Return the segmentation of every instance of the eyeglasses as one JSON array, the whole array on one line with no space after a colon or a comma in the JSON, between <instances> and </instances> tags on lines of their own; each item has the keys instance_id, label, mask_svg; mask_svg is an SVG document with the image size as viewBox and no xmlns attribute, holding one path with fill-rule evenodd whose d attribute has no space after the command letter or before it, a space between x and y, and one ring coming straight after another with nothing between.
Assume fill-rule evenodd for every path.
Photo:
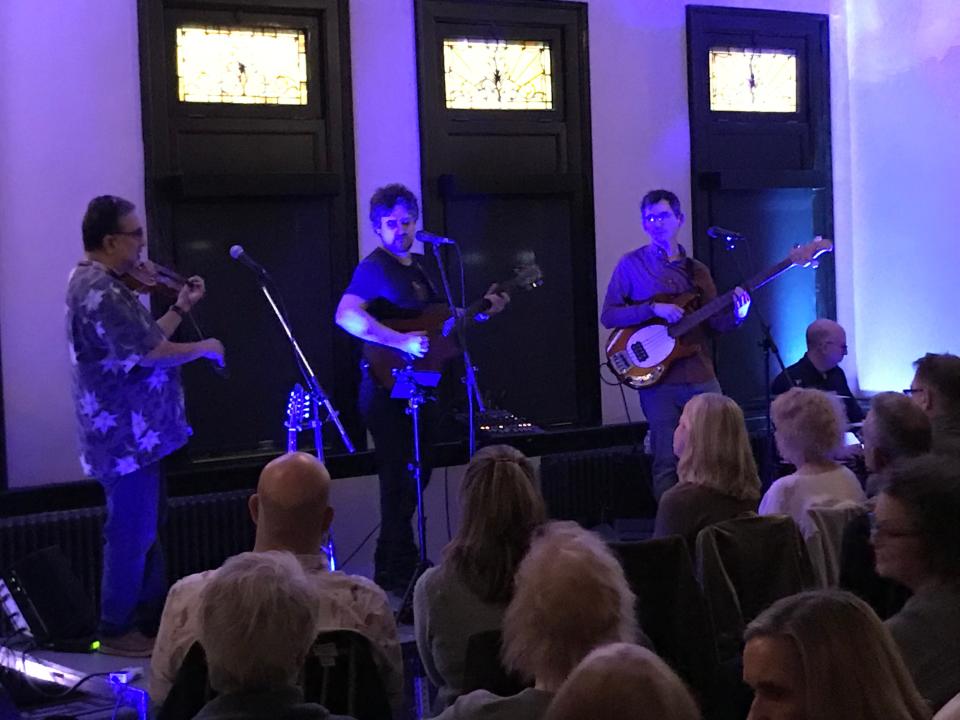
<instances>
[{"instance_id":1,"label":"eyeglasses","mask_svg":"<svg viewBox=\"0 0 960 720\"><path fill-rule=\"evenodd\" d=\"M890 528L878 522L874 513L870 512L868 517L871 535L875 537L883 537L895 539L920 536L922 534L915 530L899 529Z\"/></svg>"},{"instance_id":2,"label":"eyeglasses","mask_svg":"<svg viewBox=\"0 0 960 720\"><path fill-rule=\"evenodd\" d=\"M109 234L118 235L122 235L134 237L138 239L144 237L144 231L143 227L139 227L132 231L123 231L117 230Z\"/></svg>"},{"instance_id":3,"label":"eyeglasses","mask_svg":"<svg viewBox=\"0 0 960 720\"><path fill-rule=\"evenodd\" d=\"M848 352L848 347L846 343L842 343L842 344L832 340L824 341L824 345L836 345L841 348L844 353Z\"/></svg>"},{"instance_id":4,"label":"eyeglasses","mask_svg":"<svg viewBox=\"0 0 960 720\"><path fill-rule=\"evenodd\" d=\"M656 214L650 214L644 215L644 220L649 223L664 222L677 216L671 212L663 212Z\"/></svg>"},{"instance_id":5,"label":"eyeglasses","mask_svg":"<svg viewBox=\"0 0 960 720\"><path fill-rule=\"evenodd\" d=\"M921 388L907 388L902 391L904 395L910 396L925 393L927 389Z\"/></svg>"}]
</instances>

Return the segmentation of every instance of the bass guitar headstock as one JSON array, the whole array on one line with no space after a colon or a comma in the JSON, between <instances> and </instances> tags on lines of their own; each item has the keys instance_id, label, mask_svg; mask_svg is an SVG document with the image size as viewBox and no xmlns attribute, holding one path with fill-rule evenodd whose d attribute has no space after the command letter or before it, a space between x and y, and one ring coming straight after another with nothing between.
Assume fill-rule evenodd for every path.
<instances>
[{"instance_id":1,"label":"bass guitar headstock","mask_svg":"<svg viewBox=\"0 0 960 720\"><path fill-rule=\"evenodd\" d=\"M810 242L793 248L789 254L789 258L792 263L799 266L816 268L818 265L818 258L825 253L833 251L833 242L827 239L817 236Z\"/></svg>"}]
</instances>

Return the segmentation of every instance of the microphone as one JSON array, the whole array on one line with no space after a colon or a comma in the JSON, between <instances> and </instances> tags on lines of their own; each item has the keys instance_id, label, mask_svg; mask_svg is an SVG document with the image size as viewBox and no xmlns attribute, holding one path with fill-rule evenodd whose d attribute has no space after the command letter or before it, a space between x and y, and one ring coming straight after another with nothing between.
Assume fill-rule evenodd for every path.
<instances>
[{"instance_id":1,"label":"microphone","mask_svg":"<svg viewBox=\"0 0 960 720\"><path fill-rule=\"evenodd\" d=\"M440 245L452 245L457 244L455 240L445 237L439 236L422 230L416 232L415 236L417 240L427 244Z\"/></svg>"},{"instance_id":2,"label":"microphone","mask_svg":"<svg viewBox=\"0 0 960 720\"><path fill-rule=\"evenodd\" d=\"M707 231L707 235L712 238L724 240L728 242L742 240L744 239L744 235L740 233L717 226L711 226Z\"/></svg>"},{"instance_id":3,"label":"microphone","mask_svg":"<svg viewBox=\"0 0 960 720\"><path fill-rule=\"evenodd\" d=\"M246 266L261 278L265 278L268 274L264 268L257 262L249 256L241 245L233 245L229 251L230 256L235 260Z\"/></svg>"}]
</instances>

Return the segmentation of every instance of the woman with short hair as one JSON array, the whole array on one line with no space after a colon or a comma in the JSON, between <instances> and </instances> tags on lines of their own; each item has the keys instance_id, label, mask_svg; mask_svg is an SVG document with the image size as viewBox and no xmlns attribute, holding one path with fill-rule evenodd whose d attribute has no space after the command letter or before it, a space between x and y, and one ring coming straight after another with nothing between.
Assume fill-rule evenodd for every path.
<instances>
[{"instance_id":1,"label":"woman with short hair","mask_svg":"<svg viewBox=\"0 0 960 720\"><path fill-rule=\"evenodd\" d=\"M677 535L684 537L691 552L695 551L695 543L698 532L707 526L756 510L760 494L760 483L742 411L732 399L717 393L704 393L693 397L685 406L674 434L674 452L678 457L678 484L666 491L660 499L655 522L654 537Z\"/></svg>"},{"instance_id":2,"label":"woman with short hair","mask_svg":"<svg viewBox=\"0 0 960 720\"><path fill-rule=\"evenodd\" d=\"M775 440L783 459L796 467L795 473L777 479L767 491L760 503L759 511L761 515L788 514L802 527L806 521L806 510L810 507L832 507L846 501L861 503L867 500L862 488L853 472L834 460L833 456L840 446L847 423L842 403L836 396L816 389L795 387L775 399L771 406L771 415L775 428Z\"/></svg>"},{"instance_id":3,"label":"woman with short hair","mask_svg":"<svg viewBox=\"0 0 960 720\"><path fill-rule=\"evenodd\" d=\"M478 720L482 718L499 718L513 720L537 720L543 716L553 696L578 663L595 648L612 642L633 642L646 639L638 629L635 613L636 601L617 558L598 536L571 522L551 522L533 539L530 549L517 570L514 595L505 613L503 631L503 660L507 669L532 682L532 686L513 696L501 697L481 689L462 696L440 716L439 720Z\"/></svg>"},{"instance_id":4,"label":"woman with short hair","mask_svg":"<svg viewBox=\"0 0 960 720\"><path fill-rule=\"evenodd\" d=\"M529 545L531 534L547 519L544 503L537 487L534 468L523 453L508 445L493 445L481 449L473 457L466 470L461 491L462 517L457 533L444 550L442 564L426 571L416 585L414 597L414 617L417 646L429 678L438 689L435 710L440 711L463 693L467 646L471 635L500 629L506 607L513 594L514 574Z\"/></svg>"},{"instance_id":5,"label":"woman with short hair","mask_svg":"<svg viewBox=\"0 0 960 720\"><path fill-rule=\"evenodd\" d=\"M755 690L748 720L927 720L931 716L908 673L890 634L870 607L850 593L833 590L821 590L794 595L779 600L750 623L745 633L746 644L743 656L743 680Z\"/></svg>"}]
</instances>

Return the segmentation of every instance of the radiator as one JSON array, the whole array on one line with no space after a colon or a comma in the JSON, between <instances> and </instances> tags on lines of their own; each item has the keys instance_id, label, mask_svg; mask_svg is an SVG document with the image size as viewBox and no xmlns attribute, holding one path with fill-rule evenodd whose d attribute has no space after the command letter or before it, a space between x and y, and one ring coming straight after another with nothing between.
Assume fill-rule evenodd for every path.
<instances>
[{"instance_id":1,"label":"radiator","mask_svg":"<svg viewBox=\"0 0 960 720\"><path fill-rule=\"evenodd\" d=\"M168 504L169 509L164 542L167 559L168 577L171 583L186 575L220 566L229 557L253 548L255 527L250 517L247 502L252 493L249 489L228 492L171 498Z\"/></svg>"},{"instance_id":2,"label":"radiator","mask_svg":"<svg viewBox=\"0 0 960 720\"><path fill-rule=\"evenodd\" d=\"M589 527L623 518L651 518L657 510L651 491L649 460L640 449L625 446L543 456L540 463L541 490L552 518L574 520Z\"/></svg>"},{"instance_id":3,"label":"radiator","mask_svg":"<svg viewBox=\"0 0 960 720\"><path fill-rule=\"evenodd\" d=\"M248 490L170 498L168 505L167 519L162 535L166 556L168 576L171 583L185 575L219 566L230 556L253 548L254 528L247 509ZM102 530L106 510L102 506L68 511L43 513L0 519L0 570L9 568L31 553L44 547L57 546L67 558L90 598L99 603L99 587L102 565Z\"/></svg>"}]
</instances>

